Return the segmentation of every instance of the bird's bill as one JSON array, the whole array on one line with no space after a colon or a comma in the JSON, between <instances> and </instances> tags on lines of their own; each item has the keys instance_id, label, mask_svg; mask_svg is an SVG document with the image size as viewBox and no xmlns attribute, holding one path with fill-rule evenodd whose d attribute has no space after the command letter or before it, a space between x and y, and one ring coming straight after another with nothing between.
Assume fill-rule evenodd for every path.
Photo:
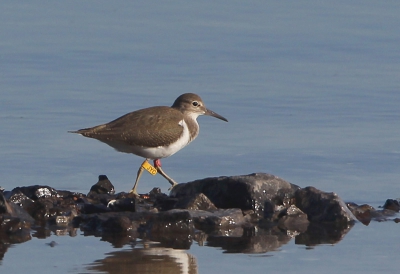
<instances>
[{"instance_id":1,"label":"bird's bill","mask_svg":"<svg viewBox=\"0 0 400 274\"><path fill-rule=\"evenodd\" d=\"M208 109L206 109L204 115L206 115L214 117L227 122L229 121L224 117L216 113L215 112Z\"/></svg>"}]
</instances>

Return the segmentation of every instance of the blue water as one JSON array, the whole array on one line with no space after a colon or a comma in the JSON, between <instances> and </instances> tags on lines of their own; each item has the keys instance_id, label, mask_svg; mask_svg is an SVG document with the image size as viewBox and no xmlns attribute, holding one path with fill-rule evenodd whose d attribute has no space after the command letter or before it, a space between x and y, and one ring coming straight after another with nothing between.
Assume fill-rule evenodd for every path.
<instances>
[{"instance_id":1,"label":"blue water","mask_svg":"<svg viewBox=\"0 0 400 274\"><path fill-rule=\"evenodd\" d=\"M18 186L40 184L86 193L100 174L106 174L119 192L129 190L142 159L133 155L122 154L99 142L66 132L103 123L134 110L154 105L171 105L177 96L188 91L199 94L209 108L228 118L229 124L210 117L199 117L201 131L198 139L177 154L163 161L163 169L179 183L211 176L246 174L254 172L268 172L301 186L312 185L322 190L337 192L344 200L380 206L388 198L399 198L400 164L400 5L395 1L362 1L326 3L317 1L279 2L204 1L200 3L149 1L85 1L44 3L39 1L19 2L7 1L0 10L0 185L8 190ZM187 252L198 258L200 273L226 272L233 273L248 261L256 271L267 264L277 270L285 266L287 270L307 273L319 269L332 274L344 259L349 272L375 273L380 269L371 267L372 262L385 258L385 270L397 270L398 252L389 244L398 242L398 224L386 223L363 228L359 223L338 245L307 250L291 243L282 247L280 251L262 259L248 255L226 255L220 250L208 247L193 247ZM27 243L15 246L6 253L0 269L22 274L27 266L20 263L24 252L31 254L38 250L42 257L51 256L53 252L40 240L34 239ZM156 185L166 191L169 185L162 177L145 174L139 185L139 192L146 192ZM58 272L74 272L92 261L73 258L73 254L68 252ZM115 250L96 238L77 236L78 241L85 241L107 253ZM288 260L302 264L301 270L288 266ZM63 246L73 245L73 240L65 235ZM217 258L219 262L210 263L210 258ZM358 253L368 247L370 252Z\"/></svg>"}]
</instances>

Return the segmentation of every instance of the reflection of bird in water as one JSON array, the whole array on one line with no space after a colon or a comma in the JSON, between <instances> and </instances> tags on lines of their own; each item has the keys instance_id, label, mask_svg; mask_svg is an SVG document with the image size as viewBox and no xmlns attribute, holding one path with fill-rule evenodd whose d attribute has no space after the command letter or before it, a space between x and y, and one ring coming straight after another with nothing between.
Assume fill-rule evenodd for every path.
<instances>
[{"instance_id":1,"label":"reflection of bird in water","mask_svg":"<svg viewBox=\"0 0 400 274\"><path fill-rule=\"evenodd\" d=\"M103 272L112 274L123 273L121 274L142 273L153 273L174 274L178 273L189 274L197 274L198 272L197 259L192 255L187 253L183 250L159 247L152 247L148 248L135 248L131 250L125 250L108 253L107 257L101 260L96 261L86 268L90 271Z\"/></svg>"}]
</instances>

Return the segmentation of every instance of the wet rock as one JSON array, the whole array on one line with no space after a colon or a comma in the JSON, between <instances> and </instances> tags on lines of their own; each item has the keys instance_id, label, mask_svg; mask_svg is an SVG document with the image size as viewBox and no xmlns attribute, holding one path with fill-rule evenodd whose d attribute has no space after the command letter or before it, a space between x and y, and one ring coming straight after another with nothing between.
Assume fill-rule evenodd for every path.
<instances>
[{"instance_id":1,"label":"wet rock","mask_svg":"<svg viewBox=\"0 0 400 274\"><path fill-rule=\"evenodd\" d=\"M100 213L115 211L136 211L136 198L134 195L124 192L116 194L107 194L101 193L99 194L95 192L91 191L87 197L80 199L80 203L81 213L85 214Z\"/></svg>"},{"instance_id":2,"label":"wet rock","mask_svg":"<svg viewBox=\"0 0 400 274\"><path fill-rule=\"evenodd\" d=\"M56 190L48 186L33 185L35 186L22 187L18 187L7 193L8 198L12 205L17 206L19 211L18 216L23 216L24 214L30 217L33 222L32 216L37 221L43 224L48 221L50 221L54 224L59 224L64 226L66 222L70 223L73 217L74 217L78 214L77 201L82 194L65 191Z\"/></svg>"},{"instance_id":3,"label":"wet rock","mask_svg":"<svg viewBox=\"0 0 400 274\"><path fill-rule=\"evenodd\" d=\"M0 215L5 216L13 217L25 222L29 223L33 223L34 219L24 210L19 206L11 202L7 201L7 200L3 194L3 192L0 192Z\"/></svg>"},{"instance_id":4,"label":"wet rock","mask_svg":"<svg viewBox=\"0 0 400 274\"><path fill-rule=\"evenodd\" d=\"M20 192L24 194L29 198L33 200L38 200L39 198L60 197L64 197L60 195L59 196L57 191L53 188L48 186L34 185L32 186L22 187L18 187L13 189L12 192L16 193Z\"/></svg>"},{"instance_id":5,"label":"wet rock","mask_svg":"<svg viewBox=\"0 0 400 274\"><path fill-rule=\"evenodd\" d=\"M155 213L142 212L144 213L126 212L108 212L104 213L82 214L75 217L73 222L75 227L79 227L87 235L95 235L110 234L117 233L116 230L119 233L136 233L141 225L145 224L147 220L149 220L151 215ZM112 225L116 225L115 229L112 228ZM126 221L129 220L130 224Z\"/></svg>"},{"instance_id":6,"label":"wet rock","mask_svg":"<svg viewBox=\"0 0 400 274\"><path fill-rule=\"evenodd\" d=\"M75 216L56 216L54 220L56 225L61 226L68 226L72 220L72 218Z\"/></svg>"},{"instance_id":7,"label":"wet rock","mask_svg":"<svg viewBox=\"0 0 400 274\"><path fill-rule=\"evenodd\" d=\"M21 204L22 208L40 224L44 225L47 223L54 225L66 226L71 223L73 218L78 215L79 209L77 201L81 194L72 193L67 191L57 191L53 189L52 195L44 195L39 198L35 197L34 196L35 200L24 199ZM20 194L17 192L13 192L21 198Z\"/></svg>"},{"instance_id":8,"label":"wet rock","mask_svg":"<svg viewBox=\"0 0 400 274\"><path fill-rule=\"evenodd\" d=\"M398 200L388 199L387 199L383 207L385 209L391 210L397 212L399 212L400 210L400 204Z\"/></svg>"},{"instance_id":9,"label":"wet rock","mask_svg":"<svg viewBox=\"0 0 400 274\"><path fill-rule=\"evenodd\" d=\"M22 241L30 236L30 226L34 223L40 227L35 227L34 236L46 238L51 235L76 235L78 226L85 235L95 235L121 246L138 237L143 239L162 243L162 246L183 249L189 248L195 238L199 242L222 247L229 252L243 252L247 253L266 252L277 248L295 237L297 243L309 245L339 242L351 228L353 222L356 218L365 224L373 221L385 221L397 211L398 200L387 200L383 210L376 210L368 205L345 204L335 193L326 193L312 187L301 188L272 175L261 173L249 175L209 178L175 186L169 197L158 188L154 188L149 194L133 195L125 192L115 193L114 187L105 175L100 175L98 183L93 186L88 195L59 190L46 186L19 187L9 191L0 191L0 238ZM393 220L398 223L398 217Z\"/></svg>"},{"instance_id":10,"label":"wet rock","mask_svg":"<svg viewBox=\"0 0 400 274\"><path fill-rule=\"evenodd\" d=\"M5 192L4 194L8 201L20 206L20 207L27 208L31 206L34 202L34 200L25 195L20 189L21 188L16 188L11 191Z\"/></svg>"},{"instance_id":11,"label":"wet rock","mask_svg":"<svg viewBox=\"0 0 400 274\"><path fill-rule=\"evenodd\" d=\"M287 208L283 206L280 211L276 211L272 218L262 219L258 221L258 225L262 228L267 229L272 229L276 227L283 230L292 231L293 233L297 233L306 231L309 224L308 217L307 215L294 205L292 205Z\"/></svg>"},{"instance_id":12,"label":"wet rock","mask_svg":"<svg viewBox=\"0 0 400 274\"><path fill-rule=\"evenodd\" d=\"M14 204L7 201L2 192L0 192L0 249L0 257L1 257L7 249L8 245L5 245L5 243L19 243L27 241L31 239L31 225L34 221L32 217L30 216L22 209L17 205ZM2 253L1 249L5 249L3 251Z\"/></svg>"},{"instance_id":13,"label":"wet rock","mask_svg":"<svg viewBox=\"0 0 400 274\"><path fill-rule=\"evenodd\" d=\"M300 232L304 232L307 230L309 223L307 214L306 214L300 210L300 209L293 205L290 206L290 207L286 209L281 212L281 219L280 217L277 223L278 227L284 230L291 230Z\"/></svg>"},{"instance_id":14,"label":"wet rock","mask_svg":"<svg viewBox=\"0 0 400 274\"><path fill-rule=\"evenodd\" d=\"M92 194L113 194L115 193L115 189L113 185L107 177L106 175L99 175L98 180L98 182L94 185L91 188L88 194L89 197Z\"/></svg>"},{"instance_id":15,"label":"wet rock","mask_svg":"<svg viewBox=\"0 0 400 274\"><path fill-rule=\"evenodd\" d=\"M112 217L108 219L103 223L102 228L104 232L113 234L117 233L119 234L131 231L133 228L132 223L128 217L124 216L115 216L117 217Z\"/></svg>"},{"instance_id":16,"label":"wet rock","mask_svg":"<svg viewBox=\"0 0 400 274\"><path fill-rule=\"evenodd\" d=\"M219 209L210 212L201 210L189 210L190 217L193 219L194 224L197 229L204 230L213 230L217 229L231 228L242 225L246 222L246 218L243 215L242 211L239 209Z\"/></svg>"},{"instance_id":17,"label":"wet rock","mask_svg":"<svg viewBox=\"0 0 400 274\"><path fill-rule=\"evenodd\" d=\"M59 244L56 243L58 242L52 241L49 243L47 243L45 244L51 247L54 247Z\"/></svg>"},{"instance_id":18,"label":"wet rock","mask_svg":"<svg viewBox=\"0 0 400 274\"><path fill-rule=\"evenodd\" d=\"M31 240L31 224L18 218L4 215L0 215L0 260L2 260L9 247L14 244L21 243Z\"/></svg>"},{"instance_id":19,"label":"wet rock","mask_svg":"<svg viewBox=\"0 0 400 274\"><path fill-rule=\"evenodd\" d=\"M25 208L30 215L36 220L42 223L50 222L53 224L61 223L62 218L56 219L61 216L66 217L71 221L78 213L78 207L73 198L68 198L62 199L52 196L54 197L41 198L37 200L29 207Z\"/></svg>"},{"instance_id":20,"label":"wet rock","mask_svg":"<svg viewBox=\"0 0 400 274\"><path fill-rule=\"evenodd\" d=\"M121 198L123 199L118 199L110 201L107 206L109 208L114 211L130 211L135 212L136 210L136 199L134 198Z\"/></svg>"},{"instance_id":21,"label":"wet rock","mask_svg":"<svg viewBox=\"0 0 400 274\"><path fill-rule=\"evenodd\" d=\"M327 223L341 223L345 224L357 220L348 208L346 204L340 199L336 193L331 193L323 192L313 187L308 187L297 190L295 194L295 205L301 210L308 215L308 220L312 222Z\"/></svg>"},{"instance_id":22,"label":"wet rock","mask_svg":"<svg viewBox=\"0 0 400 274\"><path fill-rule=\"evenodd\" d=\"M80 206L80 212L83 214L89 214L100 213L111 212L112 210L111 208L106 205L102 204L98 204L86 203Z\"/></svg>"},{"instance_id":23,"label":"wet rock","mask_svg":"<svg viewBox=\"0 0 400 274\"><path fill-rule=\"evenodd\" d=\"M349 208L358 221L362 222L364 225L368 225L371 221L372 220L372 216L371 211L375 211L375 210L372 206L366 205L362 205L360 206L354 203L347 203L348 208Z\"/></svg>"},{"instance_id":24,"label":"wet rock","mask_svg":"<svg viewBox=\"0 0 400 274\"><path fill-rule=\"evenodd\" d=\"M104 232L111 233L127 233L131 231L137 231L154 241L166 241L166 239L176 239L179 234L179 238L186 239L193 233L195 228L210 231L225 229L233 229L242 225L247 221L240 209L221 209L211 212L196 210L187 210L175 209L163 212L144 212L140 213L124 212L112 212L100 214L86 214L78 216L75 220L82 230L95 235Z\"/></svg>"},{"instance_id":25,"label":"wet rock","mask_svg":"<svg viewBox=\"0 0 400 274\"><path fill-rule=\"evenodd\" d=\"M134 195L134 194L122 192L117 194L99 194L92 192L87 196L87 197L81 200L81 203L87 205L85 204L98 205L103 205L110 208L114 206L114 211L116 211L120 210L120 211L124 210L123 207L128 208L129 206L129 211L134 211L135 209L135 200L139 198ZM131 204L128 206L129 202Z\"/></svg>"},{"instance_id":26,"label":"wet rock","mask_svg":"<svg viewBox=\"0 0 400 274\"><path fill-rule=\"evenodd\" d=\"M157 196L154 200L154 207L158 209L160 211L165 211L173 209L175 209L177 204L179 201L179 199L178 198L174 198L164 195L159 195L161 196Z\"/></svg>"},{"instance_id":27,"label":"wet rock","mask_svg":"<svg viewBox=\"0 0 400 274\"><path fill-rule=\"evenodd\" d=\"M157 213L152 214L148 220L140 229L142 237L147 238L152 241L156 241L162 243L163 246L178 249L189 249L192 243L192 238L195 232L193 220L191 216L189 211L185 210L180 210L176 209L163 212Z\"/></svg>"},{"instance_id":28,"label":"wet rock","mask_svg":"<svg viewBox=\"0 0 400 274\"><path fill-rule=\"evenodd\" d=\"M160 188L158 187L153 188L151 191L150 191L148 195L150 199L150 200L155 201L157 198L162 197L167 197L167 195L163 193L162 192Z\"/></svg>"},{"instance_id":29,"label":"wet rock","mask_svg":"<svg viewBox=\"0 0 400 274\"><path fill-rule=\"evenodd\" d=\"M87 199L82 199L82 203L85 204L101 204L107 206L108 206L109 203L118 199L124 198L122 197L117 197L116 195L102 194L92 193L85 198Z\"/></svg>"},{"instance_id":30,"label":"wet rock","mask_svg":"<svg viewBox=\"0 0 400 274\"><path fill-rule=\"evenodd\" d=\"M136 239L137 235L134 234L136 233L103 233L103 235L101 235L101 241L106 242L108 242L112 244L114 248L123 248L123 247L128 245L132 246L132 247L136 245Z\"/></svg>"},{"instance_id":31,"label":"wet rock","mask_svg":"<svg viewBox=\"0 0 400 274\"><path fill-rule=\"evenodd\" d=\"M0 235L6 235L13 238L13 243L22 242L23 242L30 238L30 233L31 223L21 220L20 218L8 216L1 216L0 219Z\"/></svg>"},{"instance_id":32,"label":"wet rock","mask_svg":"<svg viewBox=\"0 0 400 274\"><path fill-rule=\"evenodd\" d=\"M292 199L294 194L300 187L289 183L273 175L262 173L254 173L249 175L208 178L178 185L172 189L170 196L175 198L190 197L194 197L202 193L218 208L239 208L243 210L253 210L256 215L263 216L272 216L275 210L275 206L283 205Z\"/></svg>"},{"instance_id":33,"label":"wet rock","mask_svg":"<svg viewBox=\"0 0 400 274\"><path fill-rule=\"evenodd\" d=\"M391 217L395 215L395 211L389 209L377 210L373 207L369 205L365 204L361 205L358 205L354 203L347 203L348 208L349 208L356 218L365 225L368 225L372 220L379 221L387 221L389 217Z\"/></svg>"},{"instance_id":34,"label":"wet rock","mask_svg":"<svg viewBox=\"0 0 400 274\"><path fill-rule=\"evenodd\" d=\"M13 211L10 204L9 203L4 196L2 192L0 192L0 214L9 214L11 215Z\"/></svg>"},{"instance_id":35,"label":"wet rock","mask_svg":"<svg viewBox=\"0 0 400 274\"><path fill-rule=\"evenodd\" d=\"M194 210L198 210L213 211L217 210L217 208L204 194L200 193L192 197L186 197L178 200L178 202L173 206L176 208Z\"/></svg>"},{"instance_id":36,"label":"wet rock","mask_svg":"<svg viewBox=\"0 0 400 274\"><path fill-rule=\"evenodd\" d=\"M175 209L177 210L171 210L150 215L150 218L146 225L150 229L148 229L150 233L154 234L163 233L188 233L194 230L194 226L193 221L190 214L188 210L181 210Z\"/></svg>"}]
</instances>

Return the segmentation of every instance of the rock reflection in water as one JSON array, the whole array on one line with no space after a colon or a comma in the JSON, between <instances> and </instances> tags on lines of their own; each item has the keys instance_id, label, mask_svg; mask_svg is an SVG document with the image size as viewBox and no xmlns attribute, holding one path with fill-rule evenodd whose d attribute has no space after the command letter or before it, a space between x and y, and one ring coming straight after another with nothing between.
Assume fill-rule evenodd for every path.
<instances>
[{"instance_id":1,"label":"rock reflection in water","mask_svg":"<svg viewBox=\"0 0 400 274\"><path fill-rule=\"evenodd\" d=\"M212 247L219 247L223 249L225 253L233 253L262 254L279 250L280 247L285 245L293 239L297 245L312 246L319 244L335 244L341 241L350 230L352 226L343 226L341 227L329 225L328 226L311 224L305 232L290 231L277 229L251 228L215 231L210 234L200 232L192 237L201 247L203 244ZM198 267L196 258L184 250L167 247L170 244L145 245L139 248L131 241L132 249L112 252L108 254L105 258L94 262L86 267L88 271L111 273L198 273ZM111 242L115 245L117 238L102 238ZM123 245L129 244L126 241Z\"/></svg>"},{"instance_id":2,"label":"rock reflection in water","mask_svg":"<svg viewBox=\"0 0 400 274\"><path fill-rule=\"evenodd\" d=\"M296 245L314 246L320 244L336 244L340 242L351 229L352 225L339 226L316 224L310 224L306 231L302 232L294 230L283 230L274 228L270 229L265 229L257 227L250 229L244 229L242 236L234 235L229 235L229 233L220 233L208 235L206 242L208 246L219 247L223 249L225 253L244 253L248 254L265 253L279 250L280 247L289 243L293 238Z\"/></svg>"},{"instance_id":3,"label":"rock reflection in water","mask_svg":"<svg viewBox=\"0 0 400 274\"><path fill-rule=\"evenodd\" d=\"M295 243L299 245L313 246L325 244L336 244L340 242L351 229L354 224L349 224L341 226L337 226L329 224L310 223L310 224L306 232L298 235L295 239Z\"/></svg>"},{"instance_id":4,"label":"rock reflection in water","mask_svg":"<svg viewBox=\"0 0 400 274\"><path fill-rule=\"evenodd\" d=\"M175 274L179 273L192 274L198 273L196 258L182 250L160 247L149 247L145 248L134 248L131 250L118 251L109 253L105 258L97 261L87 267L87 270L105 273L156 273Z\"/></svg>"},{"instance_id":5,"label":"rock reflection in water","mask_svg":"<svg viewBox=\"0 0 400 274\"><path fill-rule=\"evenodd\" d=\"M264 253L272 251L276 251L279 247L288 243L292 238L286 232L276 231L270 231L262 229L251 235L247 233L240 237L209 236L207 240L207 245L214 247L221 247L227 253L245 253L249 254Z\"/></svg>"}]
</instances>

